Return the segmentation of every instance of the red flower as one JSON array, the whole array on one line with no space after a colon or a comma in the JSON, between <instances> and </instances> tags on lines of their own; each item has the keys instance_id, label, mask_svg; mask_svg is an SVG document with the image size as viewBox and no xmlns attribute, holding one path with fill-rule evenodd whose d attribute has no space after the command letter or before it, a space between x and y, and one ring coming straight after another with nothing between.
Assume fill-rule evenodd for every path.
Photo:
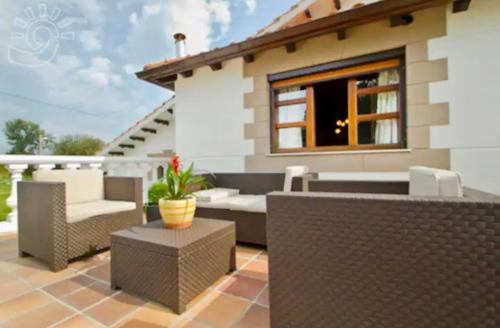
<instances>
[{"instance_id":1,"label":"red flower","mask_svg":"<svg viewBox=\"0 0 500 328\"><path fill-rule=\"evenodd\" d=\"M178 176L179 172L179 165L180 163L179 156L176 155L171 158L171 165L173 169L176 176Z\"/></svg>"}]
</instances>

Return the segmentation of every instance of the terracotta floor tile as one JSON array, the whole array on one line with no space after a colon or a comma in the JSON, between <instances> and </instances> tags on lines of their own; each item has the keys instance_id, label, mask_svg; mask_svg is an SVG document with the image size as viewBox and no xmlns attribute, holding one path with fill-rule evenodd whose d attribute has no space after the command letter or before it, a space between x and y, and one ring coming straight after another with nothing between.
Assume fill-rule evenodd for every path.
<instances>
[{"instance_id":1,"label":"terracotta floor tile","mask_svg":"<svg viewBox=\"0 0 500 328\"><path fill-rule=\"evenodd\" d=\"M267 251L263 251L260 255L258 255L257 259L262 261L266 261L267 263L268 259L268 256Z\"/></svg>"},{"instance_id":2,"label":"terracotta floor tile","mask_svg":"<svg viewBox=\"0 0 500 328\"><path fill-rule=\"evenodd\" d=\"M239 319L249 306L251 302L225 294L219 294L216 298L197 315L195 319L213 326L222 328L226 327L230 327Z\"/></svg>"},{"instance_id":3,"label":"terracotta floor tile","mask_svg":"<svg viewBox=\"0 0 500 328\"><path fill-rule=\"evenodd\" d=\"M64 319L65 318L74 314L74 312L68 308L64 306L59 303L54 302L29 312L19 317L4 324L4 328L12 328L17 327L22 328L26 327L35 328L41 327L39 328L47 327L51 325Z\"/></svg>"},{"instance_id":4,"label":"terracotta floor tile","mask_svg":"<svg viewBox=\"0 0 500 328\"><path fill-rule=\"evenodd\" d=\"M254 261L249 264L239 271L240 274L243 275L255 278L262 280L267 281L268 277L268 265L266 262L260 261Z\"/></svg>"},{"instance_id":5,"label":"terracotta floor tile","mask_svg":"<svg viewBox=\"0 0 500 328\"><path fill-rule=\"evenodd\" d=\"M75 272L73 270L67 269L57 272L53 272L48 269L46 269L27 277L23 279L34 286L41 286L51 284L70 277L74 276Z\"/></svg>"},{"instance_id":6,"label":"terracotta floor tile","mask_svg":"<svg viewBox=\"0 0 500 328\"><path fill-rule=\"evenodd\" d=\"M23 295L0 304L0 322L9 320L28 311L32 310L36 308L47 304L52 301L49 297L42 293L37 291L35 291Z\"/></svg>"},{"instance_id":7,"label":"terracotta floor tile","mask_svg":"<svg viewBox=\"0 0 500 328\"><path fill-rule=\"evenodd\" d=\"M12 282L16 280L14 275L13 275L9 273L2 273L4 272L0 273L0 286L11 283Z\"/></svg>"},{"instance_id":8,"label":"terracotta floor tile","mask_svg":"<svg viewBox=\"0 0 500 328\"><path fill-rule=\"evenodd\" d=\"M41 272L48 271L48 266L43 263L32 257L27 257L19 258L18 258L7 261L10 265L17 267L13 272L19 277L23 278L27 278L33 275Z\"/></svg>"},{"instance_id":9,"label":"terracotta floor tile","mask_svg":"<svg viewBox=\"0 0 500 328\"><path fill-rule=\"evenodd\" d=\"M142 307L137 311L128 319L124 323L119 325L118 327L125 327L129 328L136 327L148 327L152 328L157 327L167 327L180 317L169 309L158 304L150 303Z\"/></svg>"},{"instance_id":10,"label":"terracotta floor tile","mask_svg":"<svg viewBox=\"0 0 500 328\"><path fill-rule=\"evenodd\" d=\"M115 293L115 291L110 289L108 285L101 283L94 283L94 284L87 286L80 290L65 297L61 298L62 301L78 309L78 310L82 310L94 304Z\"/></svg>"},{"instance_id":11,"label":"terracotta floor tile","mask_svg":"<svg viewBox=\"0 0 500 328\"><path fill-rule=\"evenodd\" d=\"M91 257L87 257L71 263L69 264L69 268L79 271L84 270L106 264L110 263L109 262L109 257L104 254L98 254L96 255Z\"/></svg>"},{"instance_id":12,"label":"terracotta floor tile","mask_svg":"<svg viewBox=\"0 0 500 328\"><path fill-rule=\"evenodd\" d=\"M96 278L102 281L106 281L109 282L110 280L110 263L108 263L92 269L90 269L86 274L88 275Z\"/></svg>"},{"instance_id":13,"label":"terracotta floor tile","mask_svg":"<svg viewBox=\"0 0 500 328\"><path fill-rule=\"evenodd\" d=\"M112 298L108 299L92 308L86 311L85 313L105 325L112 325L124 316L135 310L146 303L142 300L132 296L125 293L120 293Z\"/></svg>"},{"instance_id":14,"label":"terracotta floor tile","mask_svg":"<svg viewBox=\"0 0 500 328\"><path fill-rule=\"evenodd\" d=\"M79 289L92 283L96 281L88 277L81 275L79 275L74 277L58 282L44 288L44 290L55 297L61 297Z\"/></svg>"},{"instance_id":15,"label":"terracotta floor tile","mask_svg":"<svg viewBox=\"0 0 500 328\"><path fill-rule=\"evenodd\" d=\"M237 256L236 261L238 271L243 266L249 262L249 258L245 257Z\"/></svg>"},{"instance_id":16,"label":"terracotta floor tile","mask_svg":"<svg viewBox=\"0 0 500 328\"><path fill-rule=\"evenodd\" d=\"M233 327L238 328L269 328L270 326L269 310L267 308L257 305L253 305L238 323Z\"/></svg>"},{"instance_id":17,"label":"terracotta floor tile","mask_svg":"<svg viewBox=\"0 0 500 328\"><path fill-rule=\"evenodd\" d=\"M255 256L258 253L263 249L260 248L248 246L244 246L238 245L237 244L236 251L237 256L243 257L247 257L247 258Z\"/></svg>"},{"instance_id":18,"label":"terracotta floor tile","mask_svg":"<svg viewBox=\"0 0 500 328\"><path fill-rule=\"evenodd\" d=\"M257 299L257 303L264 306L269 307L269 286L266 286L264 290L262 292Z\"/></svg>"},{"instance_id":19,"label":"terracotta floor tile","mask_svg":"<svg viewBox=\"0 0 500 328\"><path fill-rule=\"evenodd\" d=\"M99 328L103 326L83 316L79 315L77 315L68 320L65 321L55 326L55 328Z\"/></svg>"},{"instance_id":20,"label":"terracotta floor tile","mask_svg":"<svg viewBox=\"0 0 500 328\"><path fill-rule=\"evenodd\" d=\"M19 281L13 281L11 282L0 286L0 303L6 300L14 298L33 290L34 288L35 287L29 285L29 284Z\"/></svg>"},{"instance_id":21,"label":"terracotta floor tile","mask_svg":"<svg viewBox=\"0 0 500 328\"><path fill-rule=\"evenodd\" d=\"M212 327L206 324L196 320L192 319L187 319L187 320L182 322L182 323L177 324L176 327L181 328L212 328Z\"/></svg>"},{"instance_id":22,"label":"terracotta floor tile","mask_svg":"<svg viewBox=\"0 0 500 328\"><path fill-rule=\"evenodd\" d=\"M267 282L249 277L239 275L231 277L229 281L223 285L220 289L220 291L229 294L236 296L245 298L252 301L256 298L265 286Z\"/></svg>"}]
</instances>

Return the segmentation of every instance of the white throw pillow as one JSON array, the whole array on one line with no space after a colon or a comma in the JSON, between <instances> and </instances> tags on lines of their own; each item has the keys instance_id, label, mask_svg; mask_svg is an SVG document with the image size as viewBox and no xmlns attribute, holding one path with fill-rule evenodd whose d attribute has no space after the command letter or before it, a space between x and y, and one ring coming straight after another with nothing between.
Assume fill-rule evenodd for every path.
<instances>
[{"instance_id":1,"label":"white throw pillow","mask_svg":"<svg viewBox=\"0 0 500 328\"><path fill-rule=\"evenodd\" d=\"M211 189L203 190L198 191L193 194L199 202L211 202L222 199L238 195L239 194L239 190L237 189L219 188L215 188Z\"/></svg>"},{"instance_id":2,"label":"white throw pillow","mask_svg":"<svg viewBox=\"0 0 500 328\"><path fill-rule=\"evenodd\" d=\"M104 179L103 172L99 170L81 169L83 170L38 170L33 173L33 180L39 182L65 182L66 200L66 204L71 204L103 200L104 198Z\"/></svg>"},{"instance_id":3,"label":"white throw pillow","mask_svg":"<svg viewBox=\"0 0 500 328\"><path fill-rule=\"evenodd\" d=\"M293 178L296 177L300 177L308 173L310 169L306 166L290 166L286 168L284 186L284 192L291 192L292 190L292 186Z\"/></svg>"},{"instance_id":4,"label":"white throw pillow","mask_svg":"<svg viewBox=\"0 0 500 328\"><path fill-rule=\"evenodd\" d=\"M409 168L410 184L410 190L409 194L413 196L431 196L454 197L463 197L463 189L460 174L457 172L420 166L414 166Z\"/></svg>"}]
</instances>

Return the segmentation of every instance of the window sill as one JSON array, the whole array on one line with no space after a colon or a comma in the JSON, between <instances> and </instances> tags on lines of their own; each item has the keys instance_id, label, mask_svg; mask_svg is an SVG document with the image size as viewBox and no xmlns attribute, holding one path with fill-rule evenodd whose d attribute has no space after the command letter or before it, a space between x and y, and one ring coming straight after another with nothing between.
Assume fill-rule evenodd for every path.
<instances>
[{"instance_id":1,"label":"window sill","mask_svg":"<svg viewBox=\"0 0 500 328\"><path fill-rule=\"evenodd\" d=\"M410 153L413 149L404 148L402 149L390 149L368 150L360 150L344 151L340 151L308 152L286 153L270 153L265 156L270 157L287 157L308 156L322 156L329 155L327 156L336 155L350 155L369 154L373 154L396 153Z\"/></svg>"}]
</instances>

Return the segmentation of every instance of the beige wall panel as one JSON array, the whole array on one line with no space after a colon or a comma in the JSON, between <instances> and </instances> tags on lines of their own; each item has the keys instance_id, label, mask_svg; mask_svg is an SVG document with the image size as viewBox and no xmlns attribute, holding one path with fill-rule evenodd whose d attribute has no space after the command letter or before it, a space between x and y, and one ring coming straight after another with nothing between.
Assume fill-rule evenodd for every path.
<instances>
[{"instance_id":1,"label":"beige wall panel","mask_svg":"<svg viewBox=\"0 0 500 328\"><path fill-rule=\"evenodd\" d=\"M423 84L419 84L411 85L407 86L407 108L411 105L424 104L428 104L429 102L429 84L427 83L421 83Z\"/></svg>"},{"instance_id":2,"label":"beige wall panel","mask_svg":"<svg viewBox=\"0 0 500 328\"><path fill-rule=\"evenodd\" d=\"M411 161L412 165L421 165L433 167L437 168L448 169L450 168L450 153L449 149L424 149L418 150L412 150L411 157Z\"/></svg>"},{"instance_id":3,"label":"beige wall panel","mask_svg":"<svg viewBox=\"0 0 500 328\"><path fill-rule=\"evenodd\" d=\"M257 122L269 122L270 120L270 110L269 106L260 106L254 108L254 121Z\"/></svg>"},{"instance_id":4,"label":"beige wall panel","mask_svg":"<svg viewBox=\"0 0 500 328\"><path fill-rule=\"evenodd\" d=\"M416 149L429 148L430 146L430 128L427 126L421 126L417 127L408 127L407 132L408 148L412 149Z\"/></svg>"},{"instance_id":5,"label":"beige wall panel","mask_svg":"<svg viewBox=\"0 0 500 328\"><path fill-rule=\"evenodd\" d=\"M411 105L407 107L408 127L420 126L445 125L449 123L449 103L441 103L438 104Z\"/></svg>"},{"instance_id":6,"label":"beige wall panel","mask_svg":"<svg viewBox=\"0 0 500 328\"><path fill-rule=\"evenodd\" d=\"M428 61L415 63L407 65L407 84L409 85L422 83L426 82L430 82L446 80L448 79L448 70L447 59L440 59L438 60Z\"/></svg>"},{"instance_id":7,"label":"beige wall panel","mask_svg":"<svg viewBox=\"0 0 500 328\"><path fill-rule=\"evenodd\" d=\"M407 45L406 48L406 63L409 64L418 62L427 61L428 59L428 45L427 41L419 41L421 42L412 43Z\"/></svg>"},{"instance_id":8,"label":"beige wall panel","mask_svg":"<svg viewBox=\"0 0 500 328\"><path fill-rule=\"evenodd\" d=\"M245 139L249 139L262 138L264 137L269 138L270 136L269 126L268 122L258 122L254 123L251 123L245 124L244 131Z\"/></svg>"}]
</instances>

